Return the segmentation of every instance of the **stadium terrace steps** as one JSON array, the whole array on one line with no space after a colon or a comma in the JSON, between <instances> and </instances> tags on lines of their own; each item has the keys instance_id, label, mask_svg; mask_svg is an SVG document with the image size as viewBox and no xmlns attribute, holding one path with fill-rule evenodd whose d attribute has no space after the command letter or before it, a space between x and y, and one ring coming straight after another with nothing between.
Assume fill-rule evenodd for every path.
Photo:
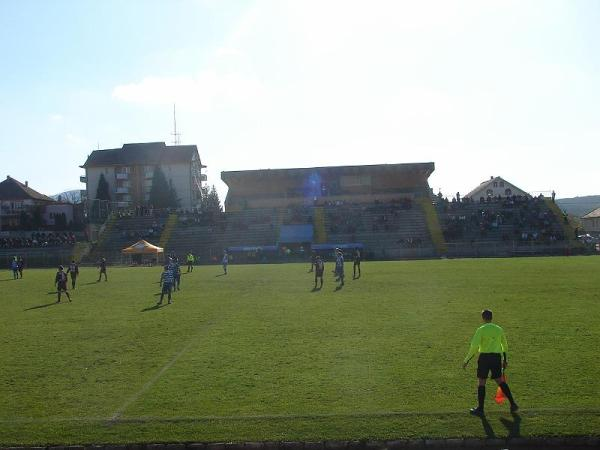
<instances>
[{"instance_id":1,"label":"stadium terrace steps","mask_svg":"<svg viewBox=\"0 0 600 450\"><path fill-rule=\"evenodd\" d=\"M557 204L550 199L546 197L544 199L547 206L549 210L553 212L558 219L562 227L564 234L572 246L577 247L583 248L583 244L577 238L576 234L575 229L571 223Z\"/></svg>"},{"instance_id":2,"label":"stadium terrace steps","mask_svg":"<svg viewBox=\"0 0 600 450\"><path fill-rule=\"evenodd\" d=\"M319 206L314 208L314 213L313 217L314 221L315 241L317 243L327 243L327 232L325 224L325 220L323 207Z\"/></svg>"},{"instance_id":3,"label":"stadium terrace steps","mask_svg":"<svg viewBox=\"0 0 600 450\"><path fill-rule=\"evenodd\" d=\"M424 212L418 203L413 203L410 209L396 208L384 205L370 204L330 206L325 207L325 222L328 233L328 240L333 243L355 242L364 244L365 252L377 258L407 258L430 257L435 256L435 252L427 226Z\"/></svg>"},{"instance_id":4,"label":"stadium terrace steps","mask_svg":"<svg viewBox=\"0 0 600 450\"><path fill-rule=\"evenodd\" d=\"M72 251L71 259L76 261L80 261L88 255L91 250L91 246L89 242L85 241L78 241L73 248Z\"/></svg>"},{"instance_id":5,"label":"stadium terrace steps","mask_svg":"<svg viewBox=\"0 0 600 450\"><path fill-rule=\"evenodd\" d=\"M164 248L167 244L171 236L173 230L177 225L178 218L177 214L170 214L167 220L160 237L158 246Z\"/></svg>"},{"instance_id":6,"label":"stadium terrace steps","mask_svg":"<svg viewBox=\"0 0 600 450\"><path fill-rule=\"evenodd\" d=\"M190 251L197 255L199 262L213 262L219 258L225 248L237 246L269 246L278 244L281 225L310 224L317 222L315 242L347 243L362 242L369 257L398 258L432 257L436 254L427 226L425 214L419 203L413 203L412 208L403 209L399 206L371 204L326 206L318 207L306 206L283 209L254 209L224 213L213 220L210 225L202 224L202 216L181 214L159 219L152 217L130 217L116 218L104 234L101 245L97 245L85 260L93 263L103 256L111 263L125 262L120 250L141 238L157 243L157 229L164 225L159 243L166 251L182 257ZM151 228L153 236L145 236Z\"/></svg>"},{"instance_id":7,"label":"stadium terrace steps","mask_svg":"<svg viewBox=\"0 0 600 450\"><path fill-rule=\"evenodd\" d=\"M130 216L120 217L114 216L110 227L106 227L98 243L93 248L87 256L82 259L82 263L95 263L102 257L106 258L109 263L121 263L125 261L121 252L122 249L133 244L140 239L144 239L154 244L159 240L159 231L165 226L166 218L155 217L151 216Z\"/></svg>"},{"instance_id":8,"label":"stadium terrace steps","mask_svg":"<svg viewBox=\"0 0 600 450\"><path fill-rule=\"evenodd\" d=\"M278 211L271 209L256 209L224 213L221 218L210 225L200 225L193 223L188 224L181 221L174 228L169 242L164 251L182 256L191 250L198 257L200 262L208 262L220 257L225 248L235 246L254 246L275 245L278 235L279 226Z\"/></svg>"},{"instance_id":9,"label":"stadium terrace steps","mask_svg":"<svg viewBox=\"0 0 600 450\"><path fill-rule=\"evenodd\" d=\"M440 220L431 200L428 196L421 199L419 203L424 212L427 226L433 244L436 250L439 255L445 255L447 252L447 246L440 223Z\"/></svg>"}]
</instances>

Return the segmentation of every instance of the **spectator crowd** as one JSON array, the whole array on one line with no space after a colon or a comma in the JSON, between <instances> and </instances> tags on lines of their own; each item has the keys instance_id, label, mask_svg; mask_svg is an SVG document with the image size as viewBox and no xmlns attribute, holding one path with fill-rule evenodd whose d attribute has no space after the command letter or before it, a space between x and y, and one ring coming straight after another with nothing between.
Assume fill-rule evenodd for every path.
<instances>
[{"instance_id":1,"label":"spectator crowd","mask_svg":"<svg viewBox=\"0 0 600 450\"><path fill-rule=\"evenodd\" d=\"M37 248L73 246L76 242L76 236L71 232L34 232L27 236L4 237L0 238L0 248L4 249L23 248Z\"/></svg>"}]
</instances>

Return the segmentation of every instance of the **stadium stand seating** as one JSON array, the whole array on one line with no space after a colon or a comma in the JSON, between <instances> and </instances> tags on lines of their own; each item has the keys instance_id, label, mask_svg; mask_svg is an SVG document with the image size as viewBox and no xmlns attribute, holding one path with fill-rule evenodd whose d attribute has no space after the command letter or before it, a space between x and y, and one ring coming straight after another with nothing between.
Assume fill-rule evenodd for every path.
<instances>
[{"instance_id":1,"label":"stadium stand seating","mask_svg":"<svg viewBox=\"0 0 600 450\"><path fill-rule=\"evenodd\" d=\"M450 256L507 256L521 254L558 253L569 245L569 239L562 224L562 217L558 217L543 198L515 197L506 198L491 198L487 200L472 201L468 199L458 202L438 201L436 205Z\"/></svg>"},{"instance_id":2,"label":"stadium stand seating","mask_svg":"<svg viewBox=\"0 0 600 450\"><path fill-rule=\"evenodd\" d=\"M165 253L183 257L190 250L196 254L200 263L217 262L224 249L232 247L256 247L281 245L282 231L289 232L293 227L310 226L315 232L313 243L326 240L332 244L363 243L365 256L375 258L397 258L430 257L435 255L422 209L418 204L408 200L403 202L362 204L333 203L317 206L291 206L287 208L252 209L222 213L208 217L188 212L179 212L177 222L169 230L169 236L164 245ZM161 233L166 222L166 217L135 217L126 216L114 218L86 259L90 264L105 256L110 263L124 263L127 258L121 255L121 249L140 239L158 243L162 240Z\"/></svg>"},{"instance_id":3,"label":"stadium stand seating","mask_svg":"<svg viewBox=\"0 0 600 450\"><path fill-rule=\"evenodd\" d=\"M113 215L108 221L109 226L107 226L96 243L88 254L84 257L82 262L90 264L94 264L102 257L106 258L109 263L122 263L126 259L121 255L121 250L141 239L144 239L152 243L158 243L167 218L165 215L156 215L138 216L125 214L121 216Z\"/></svg>"},{"instance_id":4,"label":"stadium stand seating","mask_svg":"<svg viewBox=\"0 0 600 450\"><path fill-rule=\"evenodd\" d=\"M402 202L386 203L325 205L325 219L328 241L340 243L349 242L356 242L364 245L366 255L375 258L394 258L429 257L434 255L433 247L422 208L416 203L407 200Z\"/></svg>"},{"instance_id":5,"label":"stadium stand seating","mask_svg":"<svg viewBox=\"0 0 600 450\"><path fill-rule=\"evenodd\" d=\"M191 250L199 257L200 262L209 262L220 256L225 248L236 246L257 246L274 245L277 240L280 225L278 211L274 209L255 209L225 213L218 216L204 220L196 221L192 215L186 214L181 215L177 226L173 229L171 237L165 247L165 252L172 253L182 256Z\"/></svg>"},{"instance_id":6,"label":"stadium stand seating","mask_svg":"<svg viewBox=\"0 0 600 450\"><path fill-rule=\"evenodd\" d=\"M70 260L78 242L85 241L85 237L84 233L67 231L61 232L43 230L41 231L10 231L0 238L0 263L4 267L8 267L12 259L16 256L23 257L26 266L38 266L42 267L55 266L59 264L63 264Z\"/></svg>"}]
</instances>

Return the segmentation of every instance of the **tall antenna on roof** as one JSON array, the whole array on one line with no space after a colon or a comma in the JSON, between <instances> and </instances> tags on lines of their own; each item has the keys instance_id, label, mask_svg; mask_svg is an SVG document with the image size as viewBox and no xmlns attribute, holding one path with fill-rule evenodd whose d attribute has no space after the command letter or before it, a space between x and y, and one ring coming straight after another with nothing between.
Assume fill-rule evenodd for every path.
<instances>
[{"instance_id":1,"label":"tall antenna on roof","mask_svg":"<svg viewBox=\"0 0 600 450\"><path fill-rule=\"evenodd\" d=\"M174 126L172 135L173 139L172 143L175 145L179 145L180 143L180 133L177 133L176 116L176 106L174 103L173 108L173 124Z\"/></svg>"}]
</instances>

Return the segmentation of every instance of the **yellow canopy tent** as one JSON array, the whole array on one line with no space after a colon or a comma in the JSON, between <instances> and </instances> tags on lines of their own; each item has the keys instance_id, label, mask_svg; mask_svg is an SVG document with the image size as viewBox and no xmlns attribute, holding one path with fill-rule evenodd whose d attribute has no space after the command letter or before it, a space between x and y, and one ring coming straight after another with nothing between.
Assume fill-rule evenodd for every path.
<instances>
[{"instance_id":1,"label":"yellow canopy tent","mask_svg":"<svg viewBox=\"0 0 600 450\"><path fill-rule=\"evenodd\" d=\"M122 254L137 255L156 255L156 259L159 260L159 255L164 253L164 249L160 247L154 245L144 240L140 240L129 247L122 249Z\"/></svg>"}]
</instances>

